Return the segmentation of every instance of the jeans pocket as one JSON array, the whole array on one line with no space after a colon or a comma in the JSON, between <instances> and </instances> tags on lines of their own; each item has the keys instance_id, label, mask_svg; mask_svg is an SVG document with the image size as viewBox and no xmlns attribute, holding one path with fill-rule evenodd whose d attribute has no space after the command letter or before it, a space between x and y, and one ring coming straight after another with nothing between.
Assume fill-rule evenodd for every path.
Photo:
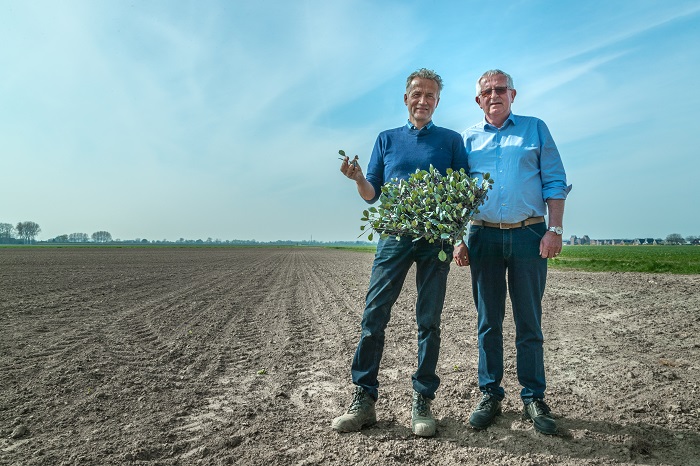
<instances>
[{"instance_id":1,"label":"jeans pocket","mask_svg":"<svg viewBox=\"0 0 700 466\"><path fill-rule=\"evenodd\" d=\"M533 225L527 226L524 228L530 233L536 237L541 240L544 236L547 230L546 229L544 224L537 224Z\"/></svg>"},{"instance_id":2,"label":"jeans pocket","mask_svg":"<svg viewBox=\"0 0 700 466\"><path fill-rule=\"evenodd\" d=\"M472 243L477 237L484 227L480 226L470 225L468 231L467 242L466 242L468 249Z\"/></svg>"}]
</instances>

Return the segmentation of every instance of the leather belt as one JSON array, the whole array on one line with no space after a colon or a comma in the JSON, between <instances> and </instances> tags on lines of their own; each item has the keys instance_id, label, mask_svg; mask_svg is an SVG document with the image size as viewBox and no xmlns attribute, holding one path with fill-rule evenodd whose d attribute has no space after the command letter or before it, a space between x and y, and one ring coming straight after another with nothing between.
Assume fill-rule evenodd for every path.
<instances>
[{"instance_id":1,"label":"leather belt","mask_svg":"<svg viewBox=\"0 0 700 466\"><path fill-rule=\"evenodd\" d=\"M506 229L521 228L530 225L541 223L545 221L544 216L538 217L531 217L524 220L520 222L514 223L496 223L488 222L480 220L472 220L470 224L477 226L483 226L493 228Z\"/></svg>"}]
</instances>

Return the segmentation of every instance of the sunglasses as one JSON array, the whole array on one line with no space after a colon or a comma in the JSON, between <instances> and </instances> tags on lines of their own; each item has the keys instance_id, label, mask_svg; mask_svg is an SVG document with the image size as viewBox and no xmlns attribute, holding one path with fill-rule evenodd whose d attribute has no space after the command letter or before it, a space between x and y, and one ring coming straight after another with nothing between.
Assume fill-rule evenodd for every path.
<instances>
[{"instance_id":1,"label":"sunglasses","mask_svg":"<svg viewBox=\"0 0 700 466\"><path fill-rule=\"evenodd\" d=\"M495 91L497 95L504 95L510 89L507 87L494 87L496 88L482 90L480 93L481 97L490 97L494 91Z\"/></svg>"}]
</instances>

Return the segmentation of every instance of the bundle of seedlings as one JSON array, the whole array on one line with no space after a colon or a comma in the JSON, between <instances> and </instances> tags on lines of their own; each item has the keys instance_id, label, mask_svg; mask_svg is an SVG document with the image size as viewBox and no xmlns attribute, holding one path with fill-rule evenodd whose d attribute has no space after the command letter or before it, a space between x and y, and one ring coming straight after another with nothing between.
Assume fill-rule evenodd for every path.
<instances>
[{"instance_id":1,"label":"bundle of seedlings","mask_svg":"<svg viewBox=\"0 0 700 466\"><path fill-rule=\"evenodd\" d=\"M393 236L399 239L404 236L411 236L415 242L423 238L432 244L438 241L456 245L462 242L469 222L487 198L487 194L493 182L488 173L484 174L483 179L472 178L462 169L455 171L448 167L444 176L431 165L429 170L417 170L405 180L394 179L382 186L378 207L371 207L364 211L361 220L367 223L360 227L363 232L360 237L369 231L368 240L373 240L373 231L384 237ZM438 255L441 261L447 260L446 254L442 249Z\"/></svg>"}]
</instances>

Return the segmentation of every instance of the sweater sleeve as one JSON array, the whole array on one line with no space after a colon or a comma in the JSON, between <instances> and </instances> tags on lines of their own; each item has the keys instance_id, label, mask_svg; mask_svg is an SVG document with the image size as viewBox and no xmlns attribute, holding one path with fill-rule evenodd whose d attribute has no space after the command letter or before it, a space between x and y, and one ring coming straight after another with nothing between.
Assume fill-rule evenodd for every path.
<instances>
[{"instance_id":1,"label":"sweater sleeve","mask_svg":"<svg viewBox=\"0 0 700 466\"><path fill-rule=\"evenodd\" d=\"M375 193L375 197L369 200L366 200L367 203L371 204L377 201L381 194L381 188L385 182L384 179L385 175L384 154L384 142L381 133L377 138L367 167L366 178L369 183L374 187Z\"/></svg>"}]
</instances>

